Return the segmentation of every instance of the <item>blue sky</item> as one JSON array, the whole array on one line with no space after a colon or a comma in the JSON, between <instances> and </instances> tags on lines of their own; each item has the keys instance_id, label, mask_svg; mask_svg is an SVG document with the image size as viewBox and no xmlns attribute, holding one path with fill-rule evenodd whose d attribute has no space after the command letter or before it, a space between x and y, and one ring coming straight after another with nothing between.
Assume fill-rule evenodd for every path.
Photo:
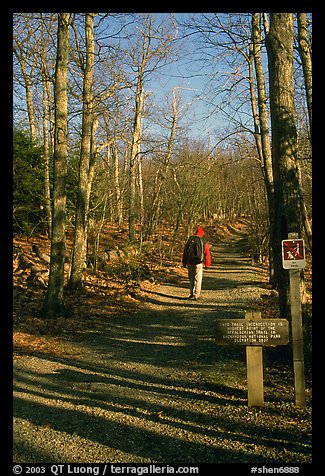
<instances>
[{"instance_id":1,"label":"blue sky","mask_svg":"<svg viewBox=\"0 0 325 476\"><path fill-rule=\"evenodd\" d=\"M210 138L212 147L219 139L221 134L226 135L226 130L229 126L227 117L219 110L222 99L233 101L234 111L230 111L230 120L236 116L235 107L239 105L250 114L241 116L240 112L235 119L252 122L250 111L245 104L245 98L248 88L247 80L242 81L230 92L221 93L220 88L226 80L232 81L232 73L237 64L230 66L224 61L224 56L217 56L217 51L214 47L202 48L202 39L196 34L190 34L193 30L184 30L188 35L185 40L181 40L185 49L180 58L164 70L159 79L160 84L164 85L165 91L176 86L181 88L184 103L193 103L184 119L184 123L190 124L193 137L205 139ZM175 18L180 24L194 17L200 24L202 13L175 13ZM239 55L239 62L243 61L242 68L238 67L239 75L247 76L247 66ZM227 14L218 14L223 21L227 22ZM159 88L153 84L149 85L158 92ZM224 51L232 58L232 54L229 49ZM180 38L184 32L181 26L179 30ZM229 37L224 39L229 42ZM203 14L207 16L215 14ZM227 76L223 74L227 71ZM160 91L161 96L164 91Z\"/></svg>"},{"instance_id":2,"label":"blue sky","mask_svg":"<svg viewBox=\"0 0 325 476\"><path fill-rule=\"evenodd\" d=\"M214 65L215 59L212 53L209 59L202 61L203 58L197 35L190 35L184 40L180 40L183 44L180 57L174 62L159 70L145 86L146 93L152 93L151 99L154 106L163 106L166 101L166 94L170 97L173 88L178 87L181 91L182 102L189 106L181 124L189 128L189 134L196 138L202 138L206 140L209 136L213 147L214 140L226 126L226 120L219 111L211 112L215 108L217 99L212 103L210 94L206 96L206 88L216 66L218 74L223 70L224 66L220 60ZM102 45L118 42L125 31L120 29L119 20L129 20L128 31L135 32L137 27L134 23L132 18L117 16L115 17L109 16L102 21L99 32L102 38ZM180 38L183 32L180 24L193 15L198 19L202 18L200 13L174 13L175 19L180 23L178 29ZM154 17L158 19L166 17L168 13L152 13ZM98 15L96 21L101 21L102 15ZM111 38L115 35L115 41Z\"/></svg>"},{"instance_id":3,"label":"blue sky","mask_svg":"<svg viewBox=\"0 0 325 476\"><path fill-rule=\"evenodd\" d=\"M212 137L225 126L225 119L219 114L212 114L207 105L206 88L213 72L212 64L208 61L202 61L203 57L198 46L197 36L188 36L185 41L182 40L185 51L177 61L165 67L160 73L158 77L148 85L148 89L152 91L159 101L164 100L165 95L171 92L174 87L179 87L181 92L181 96L184 103L190 105L188 110L182 122L189 126L193 137L207 139L208 136ZM193 14L185 13L175 13L176 20L182 22ZM222 69L221 64L218 69ZM159 16L162 14L153 14Z\"/></svg>"},{"instance_id":4,"label":"blue sky","mask_svg":"<svg viewBox=\"0 0 325 476\"><path fill-rule=\"evenodd\" d=\"M145 85L145 93L150 94L150 98L152 105L156 102L158 107L162 106L166 101L166 96L171 96L172 89L176 87L180 88L182 100L184 104L191 105L183 119L183 125L190 127L192 135L196 137L204 137L205 140L208 134L213 135L216 129L223 127L225 122L220 113L211 115L204 97L206 91L207 83L211 75L213 70L211 61L203 60L198 43L198 37L194 35L190 35L183 39L184 30L182 24L193 15L199 19L202 15L198 13L193 14L189 13L172 13L176 20L178 25L178 39L175 46L178 56L176 60L161 68L157 72L150 75ZM119 21L129 20L126 30L122 30L122 34L116 36L117 43L120 37L131 32L136 34L141 25L136 25L130 15L130 19L123 17L108 17L102 25L103 28L102 33L103 37L110 35L115 31L119 31ZM166 13L153 13L151 14L158 22L169 17L172 14ZM218 69L221 70L221 65L218 65Z\"/></svg>"}]
</instances>

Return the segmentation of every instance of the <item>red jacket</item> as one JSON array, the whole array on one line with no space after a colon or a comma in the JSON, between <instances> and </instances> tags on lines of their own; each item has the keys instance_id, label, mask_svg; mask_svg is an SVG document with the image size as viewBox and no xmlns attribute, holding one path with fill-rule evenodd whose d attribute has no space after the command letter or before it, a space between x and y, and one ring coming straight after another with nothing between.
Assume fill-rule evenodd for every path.
<instances>
[{"instance_id":1,"label":"red jacket","mask_svg":"<svg viewBox=\"0 0 325 476\"><path fill-rule=\"evenodd\" d=\"M204 252L204 257L205 257L204 261L204 265L206 268L211 266L211 257L209 245L207 241L205 239ZM195 235L199 236L199 237L203 238L204 234L204 230L202 228L198 227L195 233Z\"/></svg>"},{"instance_id":2,"label":"red jacket","mask_svg":"<svg viewBox=\"0 0 325 476\"><path fill-rule=\"evenodd\" d=\"M204 244L204 262L203 262L205 267L210 267L211 265L211 257L209 245L205 239L203 240ZM196 235L202 238L203 238L204 234L204 230L203 229L199 227L196 231L194 235ZM186 267L185 251L184 249L183 258L183 266Z\"/></svg>"}]
</instances>

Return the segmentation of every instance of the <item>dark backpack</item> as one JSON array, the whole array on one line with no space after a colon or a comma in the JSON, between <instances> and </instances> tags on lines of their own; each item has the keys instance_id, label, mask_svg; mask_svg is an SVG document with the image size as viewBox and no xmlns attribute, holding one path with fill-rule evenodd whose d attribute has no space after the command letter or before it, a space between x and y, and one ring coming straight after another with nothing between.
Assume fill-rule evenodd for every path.
<instances>
[{"instance_id":1,"label":"dark backpack","mask_svg":"<svg viewBox=\"0 0 325 476\"><path fill-rule=\"evenodd\" d=\"M192 235L194 236L190 236L186 244L185 250L186 262L188 264L192 264L196 265L203 262L204 260L204 246L203 239L196 235Z\"/></svg>"}]
</instances>

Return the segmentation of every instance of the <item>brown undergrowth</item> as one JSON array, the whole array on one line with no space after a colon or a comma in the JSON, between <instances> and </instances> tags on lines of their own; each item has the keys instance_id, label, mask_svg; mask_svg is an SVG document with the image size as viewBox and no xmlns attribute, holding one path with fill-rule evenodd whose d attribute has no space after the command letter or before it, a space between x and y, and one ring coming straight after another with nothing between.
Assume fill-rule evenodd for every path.
<instances>
[{"instance_id":1,"label":"brown undergrowth","mask_svg":"<svg viewBox=\"0 0 325 476\"><path fill-rule=\"evenodd\" d=\"M13 316L14 350L17 355L29 351L44 351L55 354L64 352L61 342L69 340L88 329L99 328L113 317L120 316L128 316L139 311L149 295L159 283L168 283L176 285L188 274L181 264L182 253L185 237L184 229L172 243L172 230L167 226L161 227L159 234L155 235L150 242L144 242L140 248L129 245L126 227L122 228L111 224L103 229L101 244L101 256L106 256L96 271L89 265L84 276L84 285L81 292L65 292L65 305L68 311L68 317L47 320L40 317L39 310L45 297L47 277L44 284L32 280L30 269L21 269L19 265L19 256L24 255L37 268L45 270L50 266L37 258L32 249L35 245L46 255L50 255L50 242L46 236L40 235L31 237L23 236L15 236L13 242L14 246L13 269ZM250 253L245 246L245 237L248 221L243 218L231 223L218 223L204 226L207 238L211 246L212 254L217 252L218 244L230 242L234 237L242 237L239 241L243 253ZM267 295L257 305L257 310L261 311L264 317L279 317L277 300ZM69 268L69 257L71 253L73 234L67 232L67 260L65 268L65 278L67 283ZM309 265L306 273L309 301L310 299L311 273ZM267 264L263 264L264 272L266 287L268 278Z\"/></svg>"}]
</instances>

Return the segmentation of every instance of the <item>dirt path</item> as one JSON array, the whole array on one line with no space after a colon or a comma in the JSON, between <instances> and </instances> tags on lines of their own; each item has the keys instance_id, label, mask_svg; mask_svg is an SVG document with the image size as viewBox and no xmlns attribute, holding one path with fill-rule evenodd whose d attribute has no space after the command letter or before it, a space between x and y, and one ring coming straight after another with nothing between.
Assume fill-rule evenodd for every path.
<instances>
[{"instance_id":1,"label":"dirt path","mask_svg":"<svg viewBox=\"0 0 325 476\"><path fill-rule=\"evenodd\" d=\"M65 343L64 353L58 356L43 353L21 356L14 361L14 440L14 462L66 462L203 463L263 462L294 463L311 461L311 408L301 409L295 407L292 384L286 384L287 371L283 369L266 369L265 407L261 408L248 408L247 402L245 355L243 347L218 347L214 342L215 318L244 317L245 310L254 309L254 304L265 291L261 271L240 255L240 241L243 237L237 234L230 242L214 246L216 260L213 266L204 273L202 299L195 302L185 300L188 294L187 282L184 278L178 286L165 284L151 292L139 313L110 318L74 342Z\"/></svg>"}]
</instances>

